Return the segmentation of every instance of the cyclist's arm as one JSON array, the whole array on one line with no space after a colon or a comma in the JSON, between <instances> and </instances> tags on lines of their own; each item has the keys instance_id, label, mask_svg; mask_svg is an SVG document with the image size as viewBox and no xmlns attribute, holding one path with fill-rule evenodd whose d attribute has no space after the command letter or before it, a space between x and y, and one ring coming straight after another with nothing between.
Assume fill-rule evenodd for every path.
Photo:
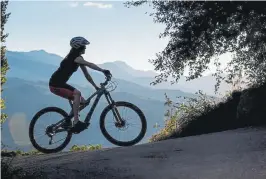
<instances>
[{"instance_id":1,"label":"cyclist's arm","mask_svg":"<svg viewBox=\"0 0 266 179\"><path fill-rule=\"evenodd\" d=\"M77 57L75 60L75 62L81 64L79 65L83 65L88 66L88 67L97 71L103 72L104 70L96 65L96 64L88 62L89 61L85 61L82 57Z\"/></svg>"},{"instance_id":2,"label":"cyclist's arm","mask_svg":"<svg viewBox=\"0 0 266 179\"><path fill-rule=\"evenodd\" d=\"M80 65L81 70L83 71L84 75L89 82L96 88L97 88L97 86L93 80L91 76L88 72L85 65Z\"/></svg>"}]
</instances>

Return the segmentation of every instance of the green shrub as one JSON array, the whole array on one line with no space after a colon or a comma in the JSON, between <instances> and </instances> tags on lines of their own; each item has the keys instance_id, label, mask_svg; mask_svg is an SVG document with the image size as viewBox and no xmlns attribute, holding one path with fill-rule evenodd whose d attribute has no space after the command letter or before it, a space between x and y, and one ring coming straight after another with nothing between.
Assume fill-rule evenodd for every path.
<instances>
[{"instance_id":1,"label":"green shrub","mask_svg":"<svg viewBox=\"0 0 266 179\"><path fill-rule=\"evenodd\" d=\"M10 151L8 150L3 150L1 151L2 155L7 156L24 156L35 155L44 154L42 153L37 150L32 150L28 152L25 152L21 150ZM102 149L102 146L98 144L96 145L83 145L79 146L75 145L72 146L69 151L82 151L93 150L97 150Z\"/></svg>"},{"instance_id":2,"label":"green shrub","mask_svg":"<svg viewBox=\"0 0 266 179\"><path fill-rule=\"evenodd\" d=\"M238 103L240 98L241 92L235 91L221 99L210 97L200 91L196 94L200 95L196 98L187 98L187 102L180 104L178 103L174 104L166 95L166 105L169 109L167 111L165 115L166 118L165 123L165 127L156 134L151 137L150 142L165 140L171 138L183 137L187 136L203 134L213 132L223 131L223 130L236 128L238 126L236 122L236 111Z\"/></svg>"},{"instance_id":3,"label":"green shrub","mask_svg":"<svg viewBox=\"0 0 266 179\"><path fill-rule=\"evenodd\" d=\"M230 92L221 99L213 98L209 97L201 92L198 93L199 95L197 99L189 98L186 103L178 104L174 104L166 95L166 102L165 104L168 108L166 114L165 127L156 134L151 137L150 142L160 141L168 139L210 133L250 126L258 126L266 125L266 103L265 105L266 97L266 83L261 83L263 84L251 86L247 89L241 90L237 90Z\"/></svg>"},{"instance_id":4,"label":"green shrub","mask_svg":"<svg viewBox=\"0 0 266 179\"><path fill-rule=\"evenodd\" d=\"M92 146L94 145L87 145L89 146L84 145L80 146L75 145L71 147L70 151L81 151L94 150L98 150L102 148L102 146L98 144L99 145Z\"/></svg>"},{"instance_id":5,"label":"green shrub","mask_svg":"<svg viewBox=\"0 0 266 179\"><path fill-rule=\"evenodd\" d=\"M12 156L10 155L15 156L22 156L35 155L42 154L42 153L36 150L28 151L30 152L25 152L21 150L10 151L8 150L2 150L1 153L2 151L2 155L7 155Z\"/></svg>"}]
</instances>

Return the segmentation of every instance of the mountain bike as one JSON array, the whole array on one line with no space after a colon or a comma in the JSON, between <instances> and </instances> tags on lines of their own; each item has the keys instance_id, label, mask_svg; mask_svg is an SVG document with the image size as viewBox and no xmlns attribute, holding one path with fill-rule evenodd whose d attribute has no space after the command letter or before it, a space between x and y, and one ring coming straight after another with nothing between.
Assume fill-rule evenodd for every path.
<instances>
[{"instance_id":1,"label":"mountain bike","mask_svg":"<svg viewBox=\"0 0 266 179\"><path fill-rule=\"evenodd\" d=\"M120 146L131 146L136 144L142 140L146 132L147 128L147 124L145 116L143 112L135 105L129 102L123 101L114 101L111 96L107 88L110 84L111 76L107 76L104 83L100 83L99 89L93 94L85 100L85 102L80 105L79 110L80 112L89 105L92 98L96 96L96 97L91 107L89 112L88 112L84 121L87 125L87 130L90 124L91 117L101 97L104 95L108 103L101 113L99 122L101 131L104 137L110 142L115 145ZM73 105L72 100L68 99L71 109L69 113L58 107L48 107L44 108L35 114L30 123L29 128L29 137L32 144L37 150L43 153L55 153L60 151L64 149L69 143L72 137L73 132L71 132L72 123L71 120L74 116L73 111ZM127 119L122 117L117 108L120 107L126 107L132 110L136 113L140 120L141 124L141 129L139 134L134 139L125 141L121 141L113 138L107 131L105 125L107 117L106 117L109 110L113 114L115 119L113 122L115 127L121 130L127 129ZM67 136L64 140L62 144L55 148L49 149L40 146L36 141L34 135L34 128L36 123L42 115L46 114L48 113L56 113L61 115L60 121L46 126L45 130L43 135L47 135L50 139L49 141L49 145L54 144L53 138L56 134L62 132L66 132ZM113 87L114 82L111 85Z\"/></svg>"}]
</instances>

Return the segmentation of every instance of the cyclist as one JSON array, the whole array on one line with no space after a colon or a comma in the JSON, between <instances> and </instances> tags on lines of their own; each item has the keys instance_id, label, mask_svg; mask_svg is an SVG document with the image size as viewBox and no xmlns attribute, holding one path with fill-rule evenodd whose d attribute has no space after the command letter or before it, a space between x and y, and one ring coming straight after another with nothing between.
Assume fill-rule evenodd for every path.
<instances>
[{"instance_id":1,"label":"cyclist","mask_svg":"<svg viewBox=\"0 0 266 179\"><path fill-rule=\"evenodd\" d=\"M52 75L50 79L49 84L50 91L54 94L67 99L73 100L73 107L74 119L72 129L72 131L78 133L83 130L87 128L87 125L83 122L79 120L79 109L80 103L83 103L85 101L81 94L81 92L72 86L67 83L72 74L80 67L83 72L86 79L93 85L96 90L100 89L94 82L92 78L87 71L86 66L92 69L102 72L107 76L111 75L110 71L99 67L93 63L84 60L81 54L85 54L86 45L91 43L83 37L73 37L70 41L71 50L65 58L61 62L59 67Z\"/></svg>"}]
</instances>

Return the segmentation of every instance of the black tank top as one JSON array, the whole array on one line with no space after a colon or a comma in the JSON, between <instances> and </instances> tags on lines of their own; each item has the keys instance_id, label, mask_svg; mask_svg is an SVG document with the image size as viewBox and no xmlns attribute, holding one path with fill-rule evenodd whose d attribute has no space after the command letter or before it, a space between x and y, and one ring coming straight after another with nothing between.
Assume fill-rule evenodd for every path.
<instances>
[{"instance_id":1,"label":"black tank top","mask_svg":"<svg viewBox=\"0 0 266 179\"><path fill-rule=\"evenodd\" d=\"M49 85L55 86L65 84L69 79L74 72L76 72L79 66L79 64L74 61L77 57L73 55L69 55L65 57L60 64L59 68L53 73L50 79Z\"/></svg>"}]
</instances>

